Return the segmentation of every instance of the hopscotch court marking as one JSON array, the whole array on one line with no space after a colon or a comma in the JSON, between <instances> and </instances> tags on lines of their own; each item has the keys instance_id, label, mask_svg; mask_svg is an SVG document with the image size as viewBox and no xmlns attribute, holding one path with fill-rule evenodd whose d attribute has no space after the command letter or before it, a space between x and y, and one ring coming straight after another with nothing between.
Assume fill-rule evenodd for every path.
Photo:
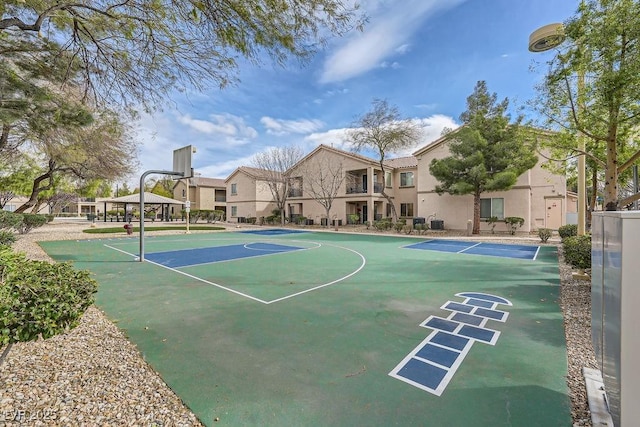
<instances>
[{"instance_id":1,"label":"hopscotch court marking","mask_svg":"<svg viewBox=\"0 0 640 427\"><path fill-rule=\"evenodd\" d=\"M449 301L442 305L441 309L450 311L449 317L445 318L432 315L419 325L423 327L433 329L433 332L408 354L388 375L440 397L462 363L475 342L479 342L491 345L495 345L500 335L499 331L485 327L489 320L505 323L508 317L508 312L497 309L498 305L512 306L511 302L501 297L489 294L473 292L463 292L454 295L465 299L461 302Z\"/></svg>"}]
</instances>

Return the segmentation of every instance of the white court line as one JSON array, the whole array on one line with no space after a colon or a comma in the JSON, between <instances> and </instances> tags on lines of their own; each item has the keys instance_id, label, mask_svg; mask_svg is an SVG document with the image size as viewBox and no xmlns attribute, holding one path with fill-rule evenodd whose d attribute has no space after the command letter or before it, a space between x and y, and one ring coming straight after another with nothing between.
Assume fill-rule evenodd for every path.
<instances>
[{"instance_id":1,"label":"white court line","mask_svg":"<svg viewBox=\"0 0 640 427\"><path fill-rule=\"evenodd\" d=\"M533 258L532 259L532 260L536 260L536 259L541 248L541 246L538 246L538 247L535 253Z\"/></svg>"},{"instance_id":2,"label":"white court line","mask_svg":"<svg viewBox=\"0 0 640 427\"><path fill-rule=\"evenodd\" d=\"M285 300L311 292L343 281L351 277L361 271L366 264L366 259L363 255L356 251L348 248L336 245L326 244L325 245L347 250L354 253L360 257L362 261L361 265L354 271L347 275L330 282L323 284L292 294L274 300L266 301L221 285L170 267L145 259L144 261L167 269L202 282L250 299L267 305ZM135 255L120 249L104 244L104 246L122 253L132 256L133 258L137 258ZM316 247L306 248L301 250L316 249L322 246L322 244L315 242L309 242L317 245ZM264 257L269 255L260 255Z\"/></svg>"},{"instance_id":3,"label":"white court line","mask_svg":"<svg viewBox=\"0 0 640 427\"><path fill-rule=\"evenodd\" d=\"M146 260L144 261L153 264L196 280L204 283L233 293L247 298L264 304L269 304L269 302L260 299L247 294L245 294L235 290L213 282L211 282L201 278L187 273L152 261ZM131 256L137 258L135 255L119 249L110 246L105 244L104 246L126 254Z\"/></svg>"},{"instance_id":4,"label":"white court line","mask_svg":"<svg viewBox=\"0 0 640 427\"><path fill-rule=\"evenodd\" d=\"M298 250L302 250L311 249L309 248L297 248L288 250L278 249L263 249L251 247L251 245L268 244L273 244L270 242L265 242L255 241L257 242L252 242L244 244L243 247L248 250L256 251L261 252L294 252ZM282 246L287 246L285 245L279 245Z\"/></svg>"},{"instance_id":5,"label":"white court line","mask_svg":"<svg viewBox=\"0 0 640 427\"><path fill-rule=\"evenodd\" d=\"M270 301L266 304L269 304L281 301L297 296L313 291L329 286L347 279L352 276L356 274L363 269L366 264L366 259L363 255L356 251L351 249L335 245L326 244L327 246L331 246L350 251L358 255L362 260L360 267L351 273L338 279L331 282L320 285L297 293L291 294L287 296Z\"/></svg>"},{"instance_id":6,"label":"white court line","mask_svg":"<svg viewBox=\"0 0 640 427\"><path fill-rule=\"evenodd\" d=\"M463 250L457 252L458 254L463 253L468 250L478 246L482 243L480 242L478 243L476 243L476 244L463 249Z\"/></svg>"}]
</instances>

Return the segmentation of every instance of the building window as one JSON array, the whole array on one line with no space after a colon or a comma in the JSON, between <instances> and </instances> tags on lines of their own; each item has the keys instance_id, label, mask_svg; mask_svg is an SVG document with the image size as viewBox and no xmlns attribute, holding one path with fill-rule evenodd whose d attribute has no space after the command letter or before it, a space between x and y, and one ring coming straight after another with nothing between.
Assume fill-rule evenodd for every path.
<instances>
[{"instance_id":1,"label":"building window","mask_svg":"<svg viewBox=\"0 0 640 427\"><path fill-rule=\"evenodd\" d=\"M389 218L392 216L392 205L388 203L387 205L386 203L386 217Z\"/></svg>"},{"instance_id":2,"label":"building window","mask_svg":"<svg viewBox=\"0 0 640 427\"><path fill-rule=\"evenodd\" d=\"M504 198L485 198L480 200L480 215L481 219L488 219L494 216L500 220L504 219Z\"/></svg>"},{"instance_id":3,"label":"building window","mask_svg":"<svg viewBox=\"0 0 640 427\"><path fill-rule=\"evenodd\" d=\"M231 183L231 195L237 195L237 184L233 183L232 185Z\"/></svg>"},{"instance_id":4,"label":"building window","mask_svg":"<svg viewBox=\"0 0 640 427\"><path fill-rule=\"evenodd\" d=\"M412 172L403 172L401 173L400 174L400 187L409 187L414 186L414 173Z\"/></svg>"},{"instance_id":5,"label":"building window","mask_svg":"<svg viewBox=\"0 0 640 427\"><path fill-rule=\"evenodd\" d=\"M392 187L392 173L390 172L385 172L385 186L388 187Z\"/></svg>"},{"instance_id":6,"label":"building window","mask_svg":"<svg viewBox=\"0 0 640 427\"><path fill-rule=\"evenodd\" d=\"M301 177L296 177L289 180L289 197L301 197L303 194L302 187L303 189L303 178Z\"/></svg>"},{"instance_id":7,"label":"building window","mask_svg":"<svg viewBox=\"0 0 640 427\"><path fill-rule=\"evenodd\" d=\"M413 217L414 213L413 208L413 203L401 203L400 206L400 216L403 217Z\"/></svg>"},{"instance_id":8,"label":"building window","mask_svg":"<svg viewBox=\"0 0 640 427\"><path fill-rule=\"evenodd\" d=\"M237 217L237 206L231 206L231 217Z\"/></svg>"},{"instance_id":9,"label":"building window","mask_svg":"<svg viewBox=\"0 0 640 427\"><path fill-rule=\"evenodd\" d=\"M186 198L186 190L184 189L182 189L182 197L185 198Z\"/></svg>"}]
</instances>

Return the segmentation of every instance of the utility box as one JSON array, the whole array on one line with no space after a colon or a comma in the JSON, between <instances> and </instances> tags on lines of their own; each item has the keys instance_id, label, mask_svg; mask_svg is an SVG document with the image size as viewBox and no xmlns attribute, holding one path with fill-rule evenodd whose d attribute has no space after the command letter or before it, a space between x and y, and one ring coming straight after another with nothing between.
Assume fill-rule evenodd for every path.
<instances>
[{"instance_id":1,"label":"utility box","mask_svg":"<svg viewBox=\"0 0 640 427\"><path fill-rule=\"evenodd\" d=\"M432 230L444 230L444 221L442 220L431 220L430 226Z\"/></svg>"},{"instance_id":2,"label":"utility box","mask_svg":"<svg viewBox=\"0 0 640 427\"><path fill-rule=\"evenodd\" d=\"M637 331L640 320L640 263L637 258L640 251L640 212L636 211L614 212L594 212L592 216L592 333L595 355L601 370L610 413L616 427L628 427L637 426L640 419L640 406L637 401L640 393L640 335Z\"/></svg>"},{"instance_id":3,"label":"utility box","mask_svg":"<svg viewBox=\"0 0 640 427\"><path fill-rule=\"evenodd\" d=\"M414 217L413 220L413 224L414 226L420 224L425 224L425 218L423 217Z\"/></svg>"}]
</instances>

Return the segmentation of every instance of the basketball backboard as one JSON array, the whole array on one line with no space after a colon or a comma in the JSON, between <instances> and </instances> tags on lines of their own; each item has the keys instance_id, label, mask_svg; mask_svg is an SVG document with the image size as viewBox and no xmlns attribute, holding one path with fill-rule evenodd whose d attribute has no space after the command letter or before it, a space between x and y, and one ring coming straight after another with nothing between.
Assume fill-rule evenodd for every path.
<instances>
[{"instance_id":1,"label":"basketball backboard","mask_svg":"<svg viewBox=\"0 0 640 427\"><path fill-rule=\"evenodd\" d=\"M173 172L180 172L184 174L176 179L191 178L193 175L193 170L191 165L192 161L192 155L197 150L191 145L190 145L174 150L173 155Z\"/></svg>"}]
</instances>

